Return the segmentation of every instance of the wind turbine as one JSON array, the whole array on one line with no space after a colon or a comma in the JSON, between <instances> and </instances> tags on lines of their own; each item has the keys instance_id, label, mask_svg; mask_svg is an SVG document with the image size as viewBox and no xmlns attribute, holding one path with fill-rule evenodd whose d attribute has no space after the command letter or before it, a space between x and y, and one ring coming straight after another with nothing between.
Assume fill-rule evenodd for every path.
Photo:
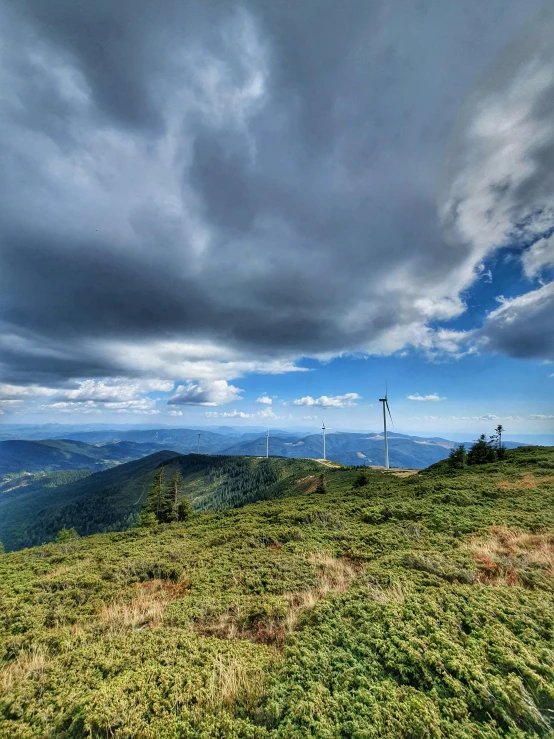
<instances>
[{"instance_id":1,"label":"wind turbine","mask_svg":"<svg viewBox=\"0 0 554 739\"><path fill-rule=\"evenodd\" d=\"M266 434L266 458L270 457L269 456L269 429Z\"/></svg>"},{"instance_id":2,"label":"wind turbine","mask_svg":"<svg viewBox=\"0 0 554 739\"><path fill-rule=\"evenodd\" d=\"M326 443L325 434L326 428L324 422L322 424L323 448L323 460L326 461Z\"/></svg>"},{"instance_id":3,"label":"wind turbine","mask_svg":"<svg viewBox=\"0 0 554 739\"><path fill-rule=\"evenodd\" d=\"M383 403L383 408L384 437L385 466L386 470L390 468L389 464L388 445L387 431L386 416L386 411L388 411L392 425L394 426L388 403L388 397L387 399L388 391L386 385L386 390L385 397L378 400Z\"/></svg>"},{"instance_id":4,"label":"wind turbine","mask_svg":"<svg viewBox=\"0 0 554 739\"><path fill-rule=\"evenodd\" d=\"M198 433L198 438L197 453L200 454L200 441L201 433Z\"/></svg>"}]
</instances>

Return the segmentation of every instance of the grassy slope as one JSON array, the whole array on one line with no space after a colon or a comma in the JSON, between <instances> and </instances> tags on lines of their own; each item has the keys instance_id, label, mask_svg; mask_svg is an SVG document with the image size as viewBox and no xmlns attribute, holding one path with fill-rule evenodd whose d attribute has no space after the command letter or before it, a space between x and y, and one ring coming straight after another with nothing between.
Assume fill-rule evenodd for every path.
<instances>
[{"instance_id":1,"label":"grassy slope","mask_svg":"<svg viewBox=\"0 0 554 739\"><path fill-rule=\"evenodd\" d=\"M0 557L0 656L4 664L0 679L0 736L5 737L330 737L404 737L515 738L554 737L554 449L510 451L507 462L452 474L436 468L406 479L372 470L367 487L353 488L356 470L327 470L328 493L315 494L310 479L292 483L297 495L229 511L197 514L190 523L143 531L99 535L62 545L53 544Z\"/></svg>"}]
</instances>

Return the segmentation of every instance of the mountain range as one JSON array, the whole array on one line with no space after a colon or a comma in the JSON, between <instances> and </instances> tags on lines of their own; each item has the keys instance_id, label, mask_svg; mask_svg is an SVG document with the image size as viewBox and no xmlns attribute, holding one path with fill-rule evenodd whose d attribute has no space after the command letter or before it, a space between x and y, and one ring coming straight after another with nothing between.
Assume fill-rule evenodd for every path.
<instances>
[{"instance_id":1,"label":"mountain range","mask_svg":"<svg viewBox=\"0 0 554 739\"><path fill-rule=\"evenodd\" d=\"M37 440L18 438L0 441L0 477L23 472L52 471L66 469L101 469L166 449L182 454L194 453L248 456L266 456L266 434L257 428L242 432L221 426L218 430L178 428L73 430L70 436L53 436L48 439ZM361 433L355 432L329 431L326 436L327 458L345 465L384 465L383 435L378 432ZM389 435L389 454L391 466L420 469L443 459L458 442L438 437L418 437L393 432ZM270 456L319 459L323 456L321 433L294 433L284 430L270 430L269 450ZM521 446L521 442L505 442L508 449Z\"/></svg>"},{"instance_id":2,"label":"mountain range","mask_svg":"<svg viewBox=\"0 0 554 739\"><path fill-rule=\"evenodd\" d=\"M91 429L72 432L73 439L15 439L0 441L0 539L9 550L52 540L59 529L65 526L74 527L83 535L133 526L154 472L161 466L166 466L168 475L179 469L185 478L185 493L197 510L231 507L268 496L278 495L280 480L295 471L306 476L319 465L312 461L322 458L322 439L320 434L295 434L282 430L271 430L270 441L270 458L263 468L272 472L259 477L257 465L266 452L266 437L256 428L241 433L235 429L222 427L216 431L191 429ZM383 434L330 431L326 438L327 458L345 466L380 466L384 463ZM415 437L394 433L389 434L389 454L392 467L420 469L443 460L457 443L446 439ZM508 447L521 446L515 442L507 442Z\"/></svg>"}]
</instances>

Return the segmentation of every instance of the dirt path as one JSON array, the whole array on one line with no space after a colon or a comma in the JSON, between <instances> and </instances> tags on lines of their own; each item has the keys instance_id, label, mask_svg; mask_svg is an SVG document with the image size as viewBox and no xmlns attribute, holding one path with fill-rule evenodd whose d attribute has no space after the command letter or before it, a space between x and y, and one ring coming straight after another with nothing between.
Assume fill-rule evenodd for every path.
<instances>
[{"instance_id":1,"label":"dirt path","mask_svg":"<svg viewBox=\"0 0 554 739\"><path fill-rule=\"evenodd\" d=\"M383 472L387 472L399 477L406 477L414 475L418 473L419 469L401 468L390 468L388 469L383 466L373 465L367 465L367 469L379 470ZM333 468L339 468L344 466L328 460L316 459L315 461L326 467Z\"/></svg>"}]
</instances>

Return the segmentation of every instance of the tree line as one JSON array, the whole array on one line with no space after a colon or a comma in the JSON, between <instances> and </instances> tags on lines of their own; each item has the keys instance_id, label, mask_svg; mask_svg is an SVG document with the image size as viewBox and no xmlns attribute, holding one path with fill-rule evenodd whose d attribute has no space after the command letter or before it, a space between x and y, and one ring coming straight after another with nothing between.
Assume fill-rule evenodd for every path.
<instances>
[{"instance_id":1,"label":"tree line","mask_svg":"<svg viewBox=\"0 0 554 739\"><path fill-rule=\"evenodd\" d=\"M466 466L487 464L492 462L504 460L505 456L506 448L502 443L502 434L504 430L502 425L498 425L492 435L487 439L485 434L481 434L479 438L473 444L466 453L465 445L462 444L452 449L447 460L449 467L453 469L461 469Z\"/></svg>"}]
</instances>

